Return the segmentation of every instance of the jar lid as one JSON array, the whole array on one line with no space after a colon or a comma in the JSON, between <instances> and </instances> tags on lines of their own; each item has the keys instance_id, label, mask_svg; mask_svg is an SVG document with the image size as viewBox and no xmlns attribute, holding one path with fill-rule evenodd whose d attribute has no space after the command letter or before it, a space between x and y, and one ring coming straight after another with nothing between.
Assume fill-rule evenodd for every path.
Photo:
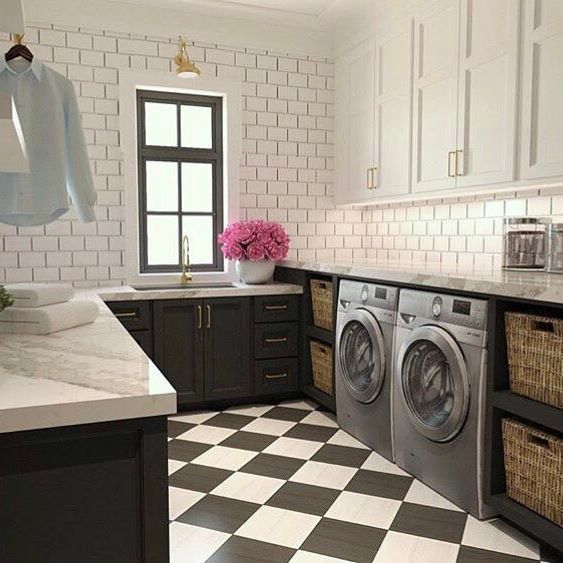
<instances>
[{"instance_id":1,"label":"jar lid","mask_svg":"<svg viewBox=\"0 0 563 563\"><path fill-rule=\"evenodd\" d=\"M504 222L508 225L535 224L533 225L542 224L551 224L551 218L547 217L505 217Z\"/></svg>"}]
</instances>

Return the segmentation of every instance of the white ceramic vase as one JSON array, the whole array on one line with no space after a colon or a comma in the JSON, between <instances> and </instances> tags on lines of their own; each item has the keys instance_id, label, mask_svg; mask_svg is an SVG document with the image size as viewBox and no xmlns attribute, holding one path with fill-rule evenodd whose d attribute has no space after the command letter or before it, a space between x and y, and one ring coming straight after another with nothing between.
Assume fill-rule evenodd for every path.
<instances>
[{"instance_id":1,"label":"white ceramic vase","mask_svg":"<svg viewBox=\"0 0 563 563\"><path fill-rule=\"evenodd\" d=\"M264 284L272 279L275 267L275 262L268 260L253 261L247 260L236 260L236 270L241 282L248 284Z\"/></svg>"}]
</instances>

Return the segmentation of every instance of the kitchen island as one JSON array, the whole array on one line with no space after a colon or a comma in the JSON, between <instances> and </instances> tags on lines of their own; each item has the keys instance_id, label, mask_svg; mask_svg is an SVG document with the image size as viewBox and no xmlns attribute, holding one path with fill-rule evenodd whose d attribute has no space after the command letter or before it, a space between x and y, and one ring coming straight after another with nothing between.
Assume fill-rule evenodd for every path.
<instances>
[{"instance_id":1,"label":"kitchen island","mask_svg":"<svg viewBox=\"0 0 563 563\"><path fill-rule=\"evenodd\" d=\"M168 562L168 525L166 416L176 412L176 391L94 292L79 292L76 299L94 299L100 307L100 314L94 323L46 336L1 335L0 342L0 560L13 563L97 561L112 562Z\"/></svg>"}]
</instances>

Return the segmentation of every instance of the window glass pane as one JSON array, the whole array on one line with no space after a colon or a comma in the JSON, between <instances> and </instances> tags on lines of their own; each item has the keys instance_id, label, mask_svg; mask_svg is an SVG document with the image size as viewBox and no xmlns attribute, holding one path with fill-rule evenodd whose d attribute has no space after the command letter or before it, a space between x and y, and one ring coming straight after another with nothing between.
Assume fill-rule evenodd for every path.
<instances>
[{"instance_id":1,"label":"window glass pane","mask_svg":"<svg viewBox=\"0 0 563 563\"><path fill-rule=\"evenodd\" d=\"M211 107L207 107L186 105L181 105L181 143L182 147L212 149L212 111Z\"/></svg>"},{"instance_id":2,"label":"window glass pane","mask_svg":"<svg viewBox=\"0 0 563 563\"><path fill-rule=\"evenodd\" d=\"M213 235L213 221L211 216L183 216L183 234L189 236L189 246L190 262L193 264L213 264L213 250L215 242Z\"/></svg>"},{"instance_id":3,"label":"window glass pane","mask_svg":"<svg viewBox=\"0 0 563 563\"><path fill-rule=\"evenodd\" d=\"M159 161L146 161L146 189L147 211L178 211L178 164L175 162Z\"/></svg>"},{"instance_id":4,"label":"window glass pane","mask_svg":"<svg viewBox=\"0 0 563 563\"><path fill-rule=\"evenodd\" d=\"M174 104L147 102L145 104L145 145L166 146L177 146L177 106Z\"/></svg>"},{"instance_id":5,"label":"window glass pane","mask_svg":"<svg viewBox=\"0 0 563 563\"><path fill-rule=\"evenodd\" d=\"M178 219L178 216L163 216L147 215L147 260L149 265L173 265L179 263Z\"/></svg>"},{"instance_id":6,"label":"window glass pane","mask_svg":"<svg viewBox=\"0 0 563 563\"><path fill-rule=\"evenodd\" d=\"M213 165L210 163L182 163L182 207L184 212L212 212L213 208Z\"/></svg>"}]
</instances>

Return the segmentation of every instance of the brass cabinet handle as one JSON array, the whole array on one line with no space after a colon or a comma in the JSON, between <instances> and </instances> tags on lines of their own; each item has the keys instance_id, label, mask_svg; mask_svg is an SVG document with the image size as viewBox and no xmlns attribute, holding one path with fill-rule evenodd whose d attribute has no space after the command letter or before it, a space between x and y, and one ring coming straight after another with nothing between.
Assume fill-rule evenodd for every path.
<instances>
[{"instance_id":1,"label":"brass cabinet handle","mask_svg":"<svg viewBox=\"0 0 563 563\"><path fill-rule=\"evenodd\" d=\"M210 305L206 305L207 311L207 323L206 328L209 329L211 328L211 307Z\"/></svg>"},{"instance_id":2,"label":"brass cabinet handle","mask_svg":"<svg viewBox=\"0 0 563 563\"><path fill-rule=\"evenodd\" d=\"M455 158L456 152L457 151L449 151L448 154L447 166L448 170L448 177L455 177L456 173L455 168L456 165L454 165L453 173L452 170L452 154Z\"/></svg>"},{"instance_id":3,"label":"brass cabinet handle","mask_svg":"<svg viewBox=\"0 0 563 563\"><path fill-rule=\"evenodd\" d=\"M197 328L200 329L202 328L202 306L200 305L197 306L198 312L198 323Z\"/></svg>"},{"instance_id":4,"label":"brass cabinet handle","mask_svg":"<svg viewBox=\"0 0 563 563\"><path fill-rule=\"evenodd\" d=\"M279 337L277 338L265 338L264 341L266 343L278 343L287 342L289 338L285 337Z\"/></svg>"},{"instance_id":5,"label":"brass cabinet handle","mask_svg":"<svg viewBox=\"0 0 563 563\"><path fill-rule=\"evenodd\" d=\"M137 316L137 312L122 312L120 313L115 313L115 317L118 318L132 318Z\"/></svg>"},{"instance_id":6,"label":"brass cabinet handle","mask_svg":"<svg viewBox=\"0 0 563 563\"><path fill-rule=\"evenodd\" d=\"M289 374L285 373L281 373L279 374L265 374L265 379L273 380L287 378Z\"/></svg>"},{"instance_id":7,"label":"brass cabinet handle","mask_svg":"<svg viewBox=\"0 0 563 563\"><path fill-rule=\"evenodd\" d=\"M287 310L288 306L289 305L286 304L282 305L266 305L265 304L264 309L268 311Z\"/></svg>"},{"instance_id":8,"label":"brass cabinet handle","mask_svg":"<svg viewBox=\"0 0 563 563\"><path fill-rule=\"evenodd\" d=\"M458 176L462 176L464 175L463 164L463 150L460 149L455 151L456 155L455 162L455 175ZM458 165L458 161L461 161L462 166L461 167L461 173L459 170Z\"/></svg>"}]
</instances>

